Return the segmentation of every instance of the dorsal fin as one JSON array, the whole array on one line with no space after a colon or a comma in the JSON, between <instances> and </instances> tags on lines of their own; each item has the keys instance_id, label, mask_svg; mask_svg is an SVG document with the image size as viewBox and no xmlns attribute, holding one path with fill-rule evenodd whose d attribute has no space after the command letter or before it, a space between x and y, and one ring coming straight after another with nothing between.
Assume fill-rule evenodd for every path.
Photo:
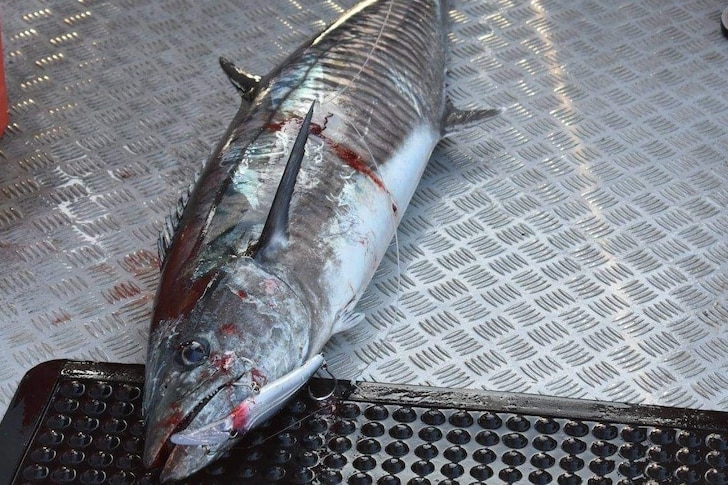
<instances>
[{"instance_id":1,"label":"dorsal fin","mask_svg":"<svg viewBox=\"0 0 728 485\"><path fill-rule=\"evenodd\" d=\"M262 77L249 74L236 66L229 60L222 56L219 59L221 67L228 77L230 81L244 99L251 102L259 86L261 78Z\"/></svg>"},{"instance_id":2,"label":"dorsal fin","mask_svg":"<svg viewBox=\"0 0 728 485\"><path fill-rule=\"evenodd\" d=\"M278 249L286 243L288 236L288 230L289 210L296 181L305 152L305 146L309 133L315 100L304 119L300 130L297 136L280 182L259 240L255 247L254 256L257 260Z\"/></svg>"},{"instance_id":3,"label":"dorsal fin","mask_svg":"<svg viewBox=\"0 0 728 485\"><path fill-rule=\"evenodd\" d=\"M192 182L186 187L180 195L175 206L166 217L157 242L157 247L160 269L162 268L165 260L173 241L175 233L179 227L183 213L188 202L194 187L201 175L204 164L204 162L200 169L194 174Z\"/></svg>"}]
</instances>

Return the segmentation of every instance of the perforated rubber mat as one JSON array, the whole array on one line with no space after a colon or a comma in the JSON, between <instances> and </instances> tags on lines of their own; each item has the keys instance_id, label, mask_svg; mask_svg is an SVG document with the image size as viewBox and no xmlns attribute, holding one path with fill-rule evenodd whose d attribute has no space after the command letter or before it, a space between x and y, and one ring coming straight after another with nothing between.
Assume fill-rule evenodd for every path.
<instances>
[{"instance_id":1,"label":"perforated rubber mat","mask_svg":"<svg viewBox=\"0 0 728 485\"><path fill-rule=\"evenodd\" d=\"M424 387L339 382L335 396L319 402L310 395L323 395L332 388L331 380L313 379L312 390L302 390L279 415L250 435L226 457L184 482L191 484L271 484L448 484L495 483L572 484L685 483L728 484L728 413L650 406L625 405L517 394L448 390ZM143 366L56 361L37 366L26 375L0 427L1 445L0 482L20 484L52 483L113 484L156 484L158 472L142 469L143 425L140 417Z\"/></svg>"}]
</instances>

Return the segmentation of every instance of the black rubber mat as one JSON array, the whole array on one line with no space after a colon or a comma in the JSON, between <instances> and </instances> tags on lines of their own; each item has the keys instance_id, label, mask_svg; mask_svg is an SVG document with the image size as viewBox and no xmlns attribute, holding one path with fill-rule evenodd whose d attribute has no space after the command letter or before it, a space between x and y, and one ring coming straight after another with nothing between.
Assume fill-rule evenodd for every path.
<instances>
[{"instance_id":1,"label":"black rubber mat","mask_svg":"<svg viewBox=\"0 0 728 485\"><path fill-rule=\"evenodd\" d=\"M284 483L410 484L535 483L579 484L728 483L728 413L648 406L613 404L525 395L373 384L339 382L336 396L325 401L315 401L305 389L271 422L251 434L224 458L183 483L191 484ZM143 428L141 413L143 366L52 360L27 372L0 426L0 483L156 484L158 472L142 468ZM314 394L322 393L334 383L324 379L313 379Z\"/></svg>"}]
</instances>

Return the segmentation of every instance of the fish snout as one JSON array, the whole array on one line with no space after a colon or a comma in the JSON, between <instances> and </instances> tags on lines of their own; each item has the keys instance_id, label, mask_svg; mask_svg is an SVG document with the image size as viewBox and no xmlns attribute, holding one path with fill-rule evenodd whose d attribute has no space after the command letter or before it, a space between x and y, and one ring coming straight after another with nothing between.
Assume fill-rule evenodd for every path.
<instances>
[{"instance_id":1,"label":"fish snout","mask_svg":"<svg viewBox=\"0 0 728 485\"><path fill-rule=\"evenodd\" d=\"M176 476L182 478L205 467L230 447L239 433L235 431L238 426L244 426L247 406L243 405L251 393L252 386L249 374L236 380L223 383L202 400L193 397L170 403L168 399L162 399L155 403L146 419L146 437L143 461L146 468L162 468L162 475L172 479Z\"/></svg>"}]
</instances>

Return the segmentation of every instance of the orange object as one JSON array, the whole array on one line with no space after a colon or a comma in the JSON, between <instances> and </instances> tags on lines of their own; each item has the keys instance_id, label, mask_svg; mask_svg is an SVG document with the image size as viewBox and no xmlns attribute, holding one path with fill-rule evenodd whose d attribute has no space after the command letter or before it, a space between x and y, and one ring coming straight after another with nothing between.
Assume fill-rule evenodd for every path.
<instances>
[{"instance_id":1,"label":"orange object","mask_svg":"<svg viewBox=\"0 0 728 485\"><path fill-rule=\"evenodd\" d=\"M8 105L6 89L4 67L4 63L2 53L3 52L2 45L2 39L0 34L0 136L3 134L8 125L9 119Z\"/></svg>"}]
</instances>

